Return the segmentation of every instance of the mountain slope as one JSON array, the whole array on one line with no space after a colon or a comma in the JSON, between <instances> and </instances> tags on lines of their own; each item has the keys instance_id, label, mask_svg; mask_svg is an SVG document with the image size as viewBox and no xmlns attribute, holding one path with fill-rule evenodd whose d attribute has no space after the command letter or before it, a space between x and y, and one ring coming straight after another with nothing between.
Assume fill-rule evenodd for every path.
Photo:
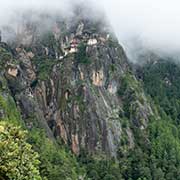
<instances>
[{"instance_id":1,"label":"mountain slope","mask_svg":"<svg viewBox=\"0 0 180 180\"><path fill-rule=\"evenodd\" d=\"M29 45L25 44L12 49L16 60L10 59L6 62L7 69L5 75L10 89L14 97L22 112L27 127L35 126L36 123L43 127L51 138L56 137L60 137L66 144L70 145L74 153L79 154L81 149L88 149L89 152L104 152L111 155L116 156L116 152L120 143L122 130L119 114L122 110L122 106L121 97L116 94L121 85L121 78L127 74L129 70L127 58L121 46L106 32L100 29L99 25L94 24L90 22L84 23L81 21L68 29L65 36L61 31L61 24L56 24L56 30L45 34L38 46L33 43ZM132 132L129 128L126 133L132 136ZM141 126L141 122L136 122L139 127ZM142 119L146 115L141 113ZM22 42L27 38L23 37ZM147 114L150 112L147 107ZM137 105L141 106L141 102Z\"/></svg>"},{"instance_id":2,"label":"mountain slope","mask_svg":"<svg viewBox=\"0 0 180 180\"><path fill-rule=\"evenodd\" d=\"M125 52L104 22L89 19L78 15L75 19L54 21L53 27L40 34L37 25L30 21L22 27L22 32L18 34L13 43L0 43L0 120L6 121L10 123L19 124L29 132L28 141L40 155L40 175L49 179L128 179L177 179L180 168L180 149L179 131L176 126L178 112L170 117L166 107L161 104L162 92L171 92L162 85L159 92L156 86L162 82L161 78L165 78L165 84L170 85L170 81L162 75L167 69L159 73L161 66L155 65L155 69L147 67L140 68L135 73L129 64ZM175 100L179 96L175 93L169 95L169 103L172 96ZM175 79L171 74L177 67L172 66L169 76ZM173 109L177 101L173 101L169 106ZM173 90L177 93L176 81ZM152 97L155 93L157 98ZM173 76L178 76L178 73Z\"/></svg>"}]
</instances>

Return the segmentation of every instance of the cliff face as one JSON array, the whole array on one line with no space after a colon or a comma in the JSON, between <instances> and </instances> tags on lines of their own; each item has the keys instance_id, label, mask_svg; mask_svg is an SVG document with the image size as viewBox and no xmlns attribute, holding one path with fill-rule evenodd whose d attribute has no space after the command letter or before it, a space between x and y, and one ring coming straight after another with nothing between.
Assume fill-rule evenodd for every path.
<instances>
[{"instance_id":1,"label":"cliff face","mask_svg":"<svg viewBox=\"0 0 180 180\"><path fill-rule=\"evenodd\" d=\"M51 30L38 37L34 30L28 26L24 28L23 34L17 35L18 42L12 45L7 45L1 42L1 58L2 68L0 81L2 93L11 94L21 112L22 116L27 128L30 130L34 127L40 127L45 129L50 139L61 139L65 144L69 145L74 153L78 154L84 149L91 153L103 152L108 155L115 156L120 147L132 148L134 145L134 137L132 127L133 126L143 132L147 125L148 119L153 113L140 85L130 70L125 52L115 39L101 23L81 19L71 26L67 25L63 22L56 22ZM3 88L3 82L8 82ZM2 95L5 100L7 95Z\"/></svg>"}]
</instances>

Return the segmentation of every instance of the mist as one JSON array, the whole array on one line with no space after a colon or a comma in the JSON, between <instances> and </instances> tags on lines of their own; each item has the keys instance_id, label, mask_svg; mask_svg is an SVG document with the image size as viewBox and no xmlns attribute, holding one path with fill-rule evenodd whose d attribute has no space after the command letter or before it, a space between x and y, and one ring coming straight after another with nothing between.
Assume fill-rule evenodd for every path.
<instances>
[{"instance_id":1,"label":"mist","mask_svg":"<svg viewBox=\"0 0 180 180\"><path fill-rule=\"evenodd\" d=\"M131 56L138 51L142 51L144 49L148 49L156 52L160 54L168 55L168 56L180 54L180 13L179 9L180 5L180 1L176 0L110 0L112 1L106 0L100 2L104 5L105 11L110 21L119 40L124 46Z\"/></svg>"},{"instance_id":2,"label":"mist","mask_svg":"<svg viewBox=\"0 0 180 180\"><path fill-rule=\"evenodd\" d=\"M60 14L65 17L73 17L72 8L77 4L86 4L86 6L99 11L103 12L105 14L104 18L107 18L113 29L120 43L125 49L128 53L129 56L133 59L134 54L143 50L148 49L162 54L173 55L180 55L180 10L179 12L180 2L177 0L109 0L49 0L5 0L0 0L0 28L7 26L7 25L17 29L17 27L22 21L22 14L27 11L31 11L31 19L35 20L39 17L33 14L34 11L41 13L42 12L47 12L50 14ZM94 13L87 13L88 17L90 15L97 19L96 14L94 10ZM8 34L4 34L4 39L8 39L8 36L14 36L10 33ZM45 25L48 26L47 22Z\"/></svg>"}]
</instances>

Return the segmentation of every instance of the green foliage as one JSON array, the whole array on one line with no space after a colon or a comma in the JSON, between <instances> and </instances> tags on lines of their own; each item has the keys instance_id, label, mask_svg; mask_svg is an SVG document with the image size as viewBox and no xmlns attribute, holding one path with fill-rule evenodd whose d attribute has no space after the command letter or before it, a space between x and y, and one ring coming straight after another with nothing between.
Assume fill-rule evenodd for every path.
<instances>
[{"instance_id":1,"label":"green foliage","mask_svg":"<svg viewBox=\"0 0 180 180\"><path fill-rule=\"evenodd\" d=\"M39 180L41 179L38 168L40 163L38 159L39 157L37 153L32 150L32 146L26 142L26 132L21 130L19 127L15 127L12 125L6 122L0 122L0 155L1 153L0 160L0 179L5 180L9 179L26 180L35 180L33 179Z\"/></svg>"},{"instance_id":2,"label":"green foliage","mask_svg":"<svg viewBox=\"0 0 180 180\"><path fill-rule=\"evenodd\" d=\"M123 123L123 119L126 118L130 120L132 118L137 117L138 107L137 101L142 104L148 99L149 103L153 106L154 114L149 119L149 124L148 129L144 132L138 128L131 124L131 128L135 139L135 147L131 150L125 151L123 147L124 147L124 140L122 137L121 146L119 150L118 156L120 167L120 172L123 178L128 180L130 179L134 180L151 179L163 179L161 180L170 179L179 179L178 175L180 167L180 140L179 131L177 126L177 122L172 118L176 118L174 108L178 111L179 104L178 106L179 99L177 91L179 84L173 83L173 80L170 80L171 83L164 81L165 78L170 72L176 75L169 75L168 78L175 76L180 76L178 75L179 71L175 69L175 65L158 65L158 68L154 66L142 69L143 73L143 84L147 94L150 94L152 99L148 98L144 100L144 95L142 85L134 79L132 75L127 74L121 79L121 83L120 88L118 92L119 97L123 100L123 107L124 115L121 115L123 129L127 127ZM151 73L151 68L153 69ZM154 99L155 105L153 102ZM176 78L172 78L175 80ZM141 119L137 120L140 121Z\"/></svg>"},{"instance_id":3,"label":"green foliage","mask_svg":"<svg viewBox=\"0 0 180 180\"><path fill-rule=\"evenodd\" d=\"M54 59L50 59L43 57L35 57L33 61L36 66L37 69L38 79L43 80L47 80L49 77L51 73L53 66L58 62Z\"/></svg>"},{"instance_id":4,"label":"green foliage","mask_svg":"<svg viewBox=\"0 0 180 180\"><path fill-rule=\"evenodd\" d=\"M151 123L149 127L150 133L150 139L152 143L152 149L153 149L152 153L159 159L158 164L162 166L164 166L164 160L169 160L178 165L180 165L180 143L178 135L178 129L167 120L165 121L160 121ZM165 122L167 123L164 123Z\"/></svg>"},{"instance_id":5,"label":"green foliage","mask_svg":"<svg viewBox=\"0 0 180 180\"><path fill-rule=\"evenodd\" d=\"M29 139L29 143L33 145L34 149L40 154L40 162L41 160L40 169L40 173L43 178L47 178L48 180L63 179L68 179L77 180L78 178L79 177L84 175L85 173L83 168L79 167L79 166L74 155L73 155L67 150L61 146L56 144L50 140L46 137L44 132L38 129L35 129L30 132Z\"/></svg>"},{"instance_id":6,"label":"green foliage","mask_svg":"<svg viewBox=\"0 0 180 180\"><path fill-rule=\"evenodd\" d=\"M5 49L0 47L0 68L4 68L3 67L6 63L12 59L12 57L11 53L10 53Z\"/></svg>"},{"instance_id":7,"label":"green foliage","mask_svg":"<svg viewBox=\"0 0 180 180\"><path fill-rule=\"evenodd\" d=\"M75 55L75 59L77 63L88 64L92 63L91 62L90 59L87 55L86 50L86 45L84 43L80 43L80 45L78 47L78 51Z\"/></svg>"},{"instance_id":8,"label":"green foliage","mask_svg":"<svg viewBox=\"0 0 180 180\"><path fill-rule=\"evenodd\" d=\"M128 91L133 91L130 93L134 94L133 93L138 96L139 95L137 94L142 92L141 85L135 78L132 74L128 73L126 74L121 78L121 82L120 87L118 90L118 94L120 97L126 95Z\"/></svg>"},{"instance_id":9,"label":"green foliage","mask_svg":"<svg viewBox=\"0 0 180 180\"><path fill-rule=\"evenodd\" d=\"M0 92L1 92L8 89L7 84L7 82L5 78L0 76Z\"/></svg>"},{"instance_id":10,"label":"green foliage","mask_svg":"<svg viewBox=\"0 0 180 180\"><path fill-rule=\"evenodd\" d=\"M123 100L123 109L125 117L129 119L131 115L132 116L135 116L136 111L137 113L137 109L139 106L137 104L137 102L141 102L139 103L144 104L145 99L144 98L143 90L140 83L138 82L132 74L128 73L121 78L121 81L120 86L117 92L118 96Z\"/></svg>"},{"instance_id":11,"label":"green foliage","mask_svg":"<svg viewBox=\"0 0 180 180\"><path fill-rule=\"evenodd\" d=\"M21 118L21 116L19 110L18 110L14 101L12 97L10 96L2 97L4 96L0 95L0 108L4 113L4 117L1 119L0 117L0 120L2 120L15 123L16 124L20 124L22 123Z\"/></svg>"},{"instance_id":12,"label":"green foliage","mask_svg":"<svg viewBox=\"0 0 180 180\"><path fill-rule=\"evenodd\" d=\"M110 67L110 71L111 73L115 73L117 69L115 64L111 64Z\"/></svg>"},{"instance_id":13,"label":"green foliage","mask_svg":"<svg viewBox=\"0 0 180 180\"><path fill-rule=\"evenodd\" d=\"M149 138L149 142L146 141L145 136L136 130L136 134L135 134L137 142L136 141L136 146L132 151L128 151L127 153L120 157L119 161L121 165L120 167L122 175L126 179L131 178L135 180L139 178L144 179L144 178L149 179L176 179L178 177L178 173L180 168L180 160L179 162L180 154L180 142L175 132L175 136L173 131L178 131L177 128L170 123L168 123L168 120L160 120L158 121L154 119L151 122L148 128ZM140 135L142 136L137 136Z\"/></svg>"},{"instance_id":14,"label":"green foliage","mask_svg":"<svg viewBox=\"0 0 180 180\"><path fill-rule=\"evenodd\" d=\"M151 95L151 100L155 102L155 104L151 103L154 107L153 108L158 116L153 115L150 119L149 125L147 130L148 134L144 134L140 131L138 129L134 129L134 133L136 141L136 150L132 152L127 152L124 158L120 158L120 162L125 158L127 162L127 166L123 167L123 177L127 178L138 179L160 179L164 180L179 179L180 161L180 144L178 112L179 110L179 99L180 95L178 90L179 86L178 79L179 81L179 66L173 63L166 61L160 61L155 64L147 64L140 70L141 74L137 74L141 76L144 88L147 94ZM127 109L129 108L127 105ZM146 140L148 137L148 141Z\"/></svg>"},{"instance_id":15,"label":"green foliage","mask_svg":"<svg viewBox=\"0 0 180 180\"><path fill-rule=\"evenodd\" d=\"M110 178L114 179L121 180L122 176L121 177L119 166L117 162L115 160L101 156L94 156L94 157L90 155L84 150L83 149L79 157L78 156L78 160L81 165L85 167L87 173L86 178L86 179L97 180L106 180Z\"/></svg>"},{"instance_id":16,"label":"green foliage","mask_svg":"<svg viewBox=\"0 0 180 180\"><path fill-rule=\"evenodd\" d=\"M48 79L51 73L53 67L57 62L56 58L55 57L55 52L59 53L58 52L60 51L59 45L56 41L54 36L52 32L48 32L44 34L43 34L41 38L41 43L44 47L48 48L49 53L48 57L45 55L41 56L43 55L35 56L32 61L35 66L36 66L37 70L38 79L43 80L43 81Z\"/></svg>"},{"instance_id":17,"label":"green foliage","mask_svg":"<svg viewBox=\"0 0 180 180\"><path fill-rule=\"evenodd\" d=\"M180 124L180 90L179 92L180 86L180 67L179 65L167 60L160 60L155 64L150 63L145 65L141 71L141 75L143 79L144 87L146 93L150 95L157 105L161 105L159 106L164 110L167 115L171 116L172 119L175 124Z\"/></svg>"}]
</instances>

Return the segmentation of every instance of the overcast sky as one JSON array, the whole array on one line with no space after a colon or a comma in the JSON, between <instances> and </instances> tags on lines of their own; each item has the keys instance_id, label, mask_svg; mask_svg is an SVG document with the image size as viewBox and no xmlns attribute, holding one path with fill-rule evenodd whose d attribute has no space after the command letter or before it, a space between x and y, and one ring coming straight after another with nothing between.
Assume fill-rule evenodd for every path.
<instances>
[{"instance_id":1,"label":"overcast sky","mask_svg":"<svg viewBox=\"0 0 180 180\"><path fill-rule=\"evenodd\" d=\"M92 7L97 7L105 12L120 42L124 47L129 48L132 44L132 40L136 40L136 46L141 44L143 46L170 53L180 52L180 0L89 0ZM56 11L60 11L68 15L70 11L70 7L75 3L84 0L0 0L0 25L5 24L14 16L13 12L15 11L20 12L30 8L40 10L44 10L52 12Z\"/></svg>"}]
</instances>

